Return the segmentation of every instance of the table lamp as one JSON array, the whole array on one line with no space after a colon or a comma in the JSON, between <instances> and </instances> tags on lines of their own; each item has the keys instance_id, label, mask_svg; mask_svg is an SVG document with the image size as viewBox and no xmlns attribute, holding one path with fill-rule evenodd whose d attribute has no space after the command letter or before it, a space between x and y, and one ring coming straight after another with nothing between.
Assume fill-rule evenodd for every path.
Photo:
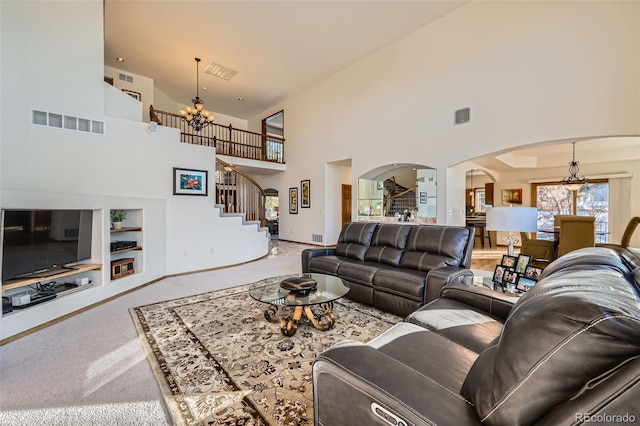
<instances>
[{"instance_id":1,"label":"table lamp","mask_svg":"<svg viewBox=\"0 0 640 426\"><path fill-rule=\"evenodd\" d=\"M509 245L508 254L514 256L514 244L519 243L519 232L537 232L537 208L533 207L493 207L486 210L486 226L489 231L505 231L509 233L502 240Z\"/></svg>"}]
</instances>

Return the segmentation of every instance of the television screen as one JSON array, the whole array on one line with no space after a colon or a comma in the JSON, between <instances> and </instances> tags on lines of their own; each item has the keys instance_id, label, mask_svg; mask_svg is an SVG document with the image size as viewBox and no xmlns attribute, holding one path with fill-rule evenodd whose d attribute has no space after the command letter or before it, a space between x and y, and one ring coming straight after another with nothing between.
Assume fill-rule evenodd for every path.
<instances>
[{"instance_id":1,"label":"television screen","mask_svg":"<svg viewBox=\"0 0 640 426\"><path fill-rule=\"evenodd\" d=\"M4 210L3 231L2 279L7 280L22 277L43 277L60 272L59 268L67 264L91 258L92 217L94 213L90 210Z\"/></svg>"}]
</instances>

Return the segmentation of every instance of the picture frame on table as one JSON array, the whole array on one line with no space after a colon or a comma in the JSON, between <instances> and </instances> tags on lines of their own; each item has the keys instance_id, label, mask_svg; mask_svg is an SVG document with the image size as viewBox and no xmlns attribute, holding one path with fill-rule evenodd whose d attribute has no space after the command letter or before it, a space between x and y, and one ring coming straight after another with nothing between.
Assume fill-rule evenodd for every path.
<instances>
[{"instance_id":1,"label":"picture frame on table","mask_svg":"<svg viewBox=\"0 0 640 426\"><path fill-rule=\"evenodd\" d=\"M503 280L503 284L511 284L515 285L516 284L518 280L518 276L520 276L513 270L509 269L504 271Z\"/></svg>"},{"instance_id":2,"label":"picture frame on table","mask_svg":"<svg viewBox=\"0 0 640 426\"><path fill-rule=\"evenodd\" d=\"M496 265L492 279L492 281L501 285L503 284L504 275L506 270L508 270L505 266L501 265Z\"/></svg>"},{"instance_id":3,"label":"picture frame on table","mask_svg":"<svg viewBox=\"0 0 640 426\"><path fill-rule=\"evenodd\" d=\"M520 254L517 258L515 269L515 271L519 274L525 274L526 269L532 259L532 256L523 254Z\"/></svg>"},{"instance_id":4,"label":"picture frame on table","mask_svg":"<svg viewBox=\"0 0 640 426\"><path fill-rule=\"evenodd\" d=\"M289 213L292 214L298 214L298 189L297 187L293 187L289 189Z\"/></svg>"},{"instance_id":5,"label":"picture frame on table","mask_svg":"<svg viewBox=\"0 0 640 426\"><path fill-rule=\"evenodd\" d=\"M141 101L141 93L125 89L122 89L122 91L135 99L139 101Z\"/></svg>"},{"instance_id":6,"label":"picture frame on table","mask_svg":"<svg viewBox=\"0 0 640 426\"><path fill-rule=\"evenodd\" d=\"M525 277L534 281L537 281L539 277L543 270L543 268L537 267L536 267L529 265L526 269L524 275Z\"/></svg>"},{"instance_id":7,"label":"picture frame on table","mask_svg":"<svg viewBox=\"0 0 640 426\"><path fill-rule=\"evenodd\" d=\"M201 170L173 167L173 195L183 195L208 196L208 171L204 170Z\"/></svg>"},{"instance_id":8,"label":"picture frame on table","mask_svg":"<svg viewBox=\"0 0 640 426\"><path fill-rule=\"evenodd\" d=\"M518 257L507 255L503 255L501 261L500 265L510 268L514 268L516 264L517 258Z\"/></svg>"},{"instance_id":9,"label":"picture frame on table","mask_svg":"<svg viewBox=\"0 0 640 426\"><path fill-rule=\"evenodd\" d=\"M310 208L310 180L304 180L302 181L301 182L301 190L300 207L303 208Z\"/></svg>"},{"instance_id":10,"label":"picture frame on table","mask_svg":"<svg viewBox=\"0 0 640 426\"><path fill-rule=\"evenodd\" d=\"M516 290L520 291L525 292L536 284L536 281L527 277L522 275L518 275L516 283Z\"/></svg>"}]
</instances>

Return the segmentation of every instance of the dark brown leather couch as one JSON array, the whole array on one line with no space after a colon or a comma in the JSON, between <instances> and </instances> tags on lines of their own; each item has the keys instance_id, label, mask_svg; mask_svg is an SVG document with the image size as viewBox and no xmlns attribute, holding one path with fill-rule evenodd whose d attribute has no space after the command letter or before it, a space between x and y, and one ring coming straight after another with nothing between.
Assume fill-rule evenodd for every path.
<instances>
[{"instance_id":1,"label":"dark brown leather couch","mask_svg":"<svg viewBox=\"0 0 640 426\"><path fill-rule=\"evenodd\" d=\"M315 424L329 426L362 424L371 425L525 425L632 424L640 422L640 249L626 249L620 252L605 248L582 248L555 260L544 270L538 283L514 303L500 293L459 283L445 286L439 298L411 314L406 320L366 344L353 341L340 342L320 355L313 364Z\"/></svg>"},{"instance_id":2,"label":"dark brown leather couch","mask_svg":"<svg viewBox=\"0 0 640 426\"><path fill-rule=\"evenodd\" d=\"M406 316L427 302L437 298L442 287L464 275L472 275L469 269L474 239L474 227L367 223L344 223L335 248L305 249L302 254L302 272L307 273L320 273L338 276L351 288L346 297L401 316Z\"/></svg>"}]
</instances>

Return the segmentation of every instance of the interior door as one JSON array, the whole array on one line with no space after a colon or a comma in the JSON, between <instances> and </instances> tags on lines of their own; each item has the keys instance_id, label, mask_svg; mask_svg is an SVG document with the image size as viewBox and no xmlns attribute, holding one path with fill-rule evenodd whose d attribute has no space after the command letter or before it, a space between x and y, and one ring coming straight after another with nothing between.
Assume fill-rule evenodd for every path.
<instances>
[{"instance_id":1,"label":"interior door","mask_svg":"<svg viewBox=\"0 0 640 426\"><path fill-rule=\"evenodd\" d=\"M342 221L342 225L347 222L350 222L352 219L352 185L342 184L341 198L342 200L341 204L341 208L342 214L341 213Z\"/></svg>"}]
</instances>

